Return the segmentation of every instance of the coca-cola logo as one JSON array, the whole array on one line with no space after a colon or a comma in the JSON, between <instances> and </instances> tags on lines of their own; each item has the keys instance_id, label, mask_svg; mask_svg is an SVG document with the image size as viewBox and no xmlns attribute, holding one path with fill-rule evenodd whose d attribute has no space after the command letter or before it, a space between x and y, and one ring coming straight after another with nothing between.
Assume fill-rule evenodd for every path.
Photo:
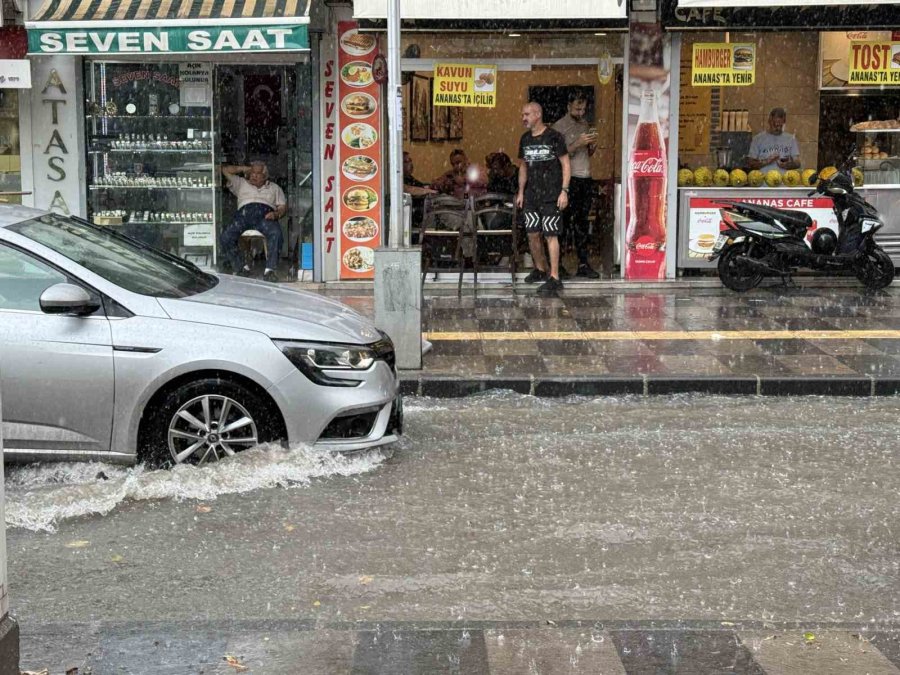
<instances>
[{"instance_id":1,"label":"coca-cola logo","mask_svg":"<svg viewBox=\"0 0 900 675\"><path fill-rule=\"evenodd\" d=\"M634 175L655 176L660 176L664 175L665 168L663 159L660 157L648 157L643 159L633 159L631 165L631 170Z\"/></svg>"}]
</instances>

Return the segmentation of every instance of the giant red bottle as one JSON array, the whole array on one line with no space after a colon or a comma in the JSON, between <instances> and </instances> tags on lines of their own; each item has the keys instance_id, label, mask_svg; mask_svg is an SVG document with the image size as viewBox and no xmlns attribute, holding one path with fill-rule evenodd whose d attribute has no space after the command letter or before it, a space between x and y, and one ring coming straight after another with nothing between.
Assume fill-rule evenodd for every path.
<instances>
[{"instance_id":1,"label":"giant red bottle","mask_svg":"<svg viewBox=\"0 0 900 675\"><path fill-rule=\"evenodd\" d=\"M628 191L628 222L626 231L625 276L630 279L663 279L665 275L666 218L667 198L667 172L666 149L659 121L656 92L647 88L642 95L640 115L629 158L630 165Z\"/></svg>"}]
</instances>

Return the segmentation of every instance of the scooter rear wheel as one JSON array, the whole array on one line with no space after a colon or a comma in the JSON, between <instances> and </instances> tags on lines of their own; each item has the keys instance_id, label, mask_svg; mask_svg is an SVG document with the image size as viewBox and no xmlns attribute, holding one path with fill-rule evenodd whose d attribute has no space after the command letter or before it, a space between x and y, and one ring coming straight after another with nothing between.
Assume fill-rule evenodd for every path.
<instances>
[{"instance_id":1,"label":"scooter rear wheel","mask_svg":"<svg viewBox=\"0 0 900 675\"><path fill-rule=\"evenodd\" d=\"M730 246L722 253L718 263L718 275L724 286L736 292L745 292L759 285L764 276L762 272L756 272L743 265L741 258L751 257L750 247L745 243L741 243Z\"/></svg>"},{"instance_id":2,"label":"scooter rear wheel","mask_svg":"<svg viewBox=\"0 0 900 675\"><path fill-rule=\"evenodd\" d=\"M884 288L892 283L895 273L895 268L892 260L890 256L880 248L876 248L871 252L867 254L867 259L866 263L856 270L856 276L869 290L879 290Z\"/></svg>"}]
</instances>

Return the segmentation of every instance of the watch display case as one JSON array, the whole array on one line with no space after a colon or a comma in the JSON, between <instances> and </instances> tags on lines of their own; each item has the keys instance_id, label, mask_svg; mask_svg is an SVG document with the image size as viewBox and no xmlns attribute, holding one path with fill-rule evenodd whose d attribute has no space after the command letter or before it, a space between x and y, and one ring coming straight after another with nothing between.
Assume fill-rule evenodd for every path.
<instances>
[{"instance_id":1,"label":"watch display case","mask_svg":"<svg viewBox=\"0 0 900 675\"><path fill-rule=\"evenodd\" d=\"M188 91L182 91L178 64L87 62L86 67L86 119L87 173L89 218L98 225L119 228L122 233L208 268L215 266L217 250L215 219L216 190L211 92L204 94L202 82L199 88L194 81Z\"/></svg>"}]
</instances>

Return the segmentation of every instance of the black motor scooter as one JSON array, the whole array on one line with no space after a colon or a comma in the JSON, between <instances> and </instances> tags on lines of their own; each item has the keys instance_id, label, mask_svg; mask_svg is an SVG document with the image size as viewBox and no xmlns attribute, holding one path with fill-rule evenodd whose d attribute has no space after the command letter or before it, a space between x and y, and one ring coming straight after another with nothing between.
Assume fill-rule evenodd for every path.
<instances>
[{"instance_id":1,"label":"black motor scooter","mask_svg":"<svg viewBox=\"0 0 900 675\"><path fill-rule=\"evenodd\" d=\"M869 289L877 290L888 286L893 280L895 271L893 261L874 240L874 234L885 225L877 210L855 192L850 172L853 162L852 156L832 178L819 181L817 188L809 196L819 193L831 197L839 228L839 236L828 228L816 229L811 239L811 248L806 242L807 231L812 225L812 219L804 212L726 200L720 202L723 225L710 257L711 262L718 259L718 273L723 285L734 291L743 292L756 287L765 276L780 276L786 285L792 273L802 267L836 274L851 272Z\"/></svg>"}]
</instances>

